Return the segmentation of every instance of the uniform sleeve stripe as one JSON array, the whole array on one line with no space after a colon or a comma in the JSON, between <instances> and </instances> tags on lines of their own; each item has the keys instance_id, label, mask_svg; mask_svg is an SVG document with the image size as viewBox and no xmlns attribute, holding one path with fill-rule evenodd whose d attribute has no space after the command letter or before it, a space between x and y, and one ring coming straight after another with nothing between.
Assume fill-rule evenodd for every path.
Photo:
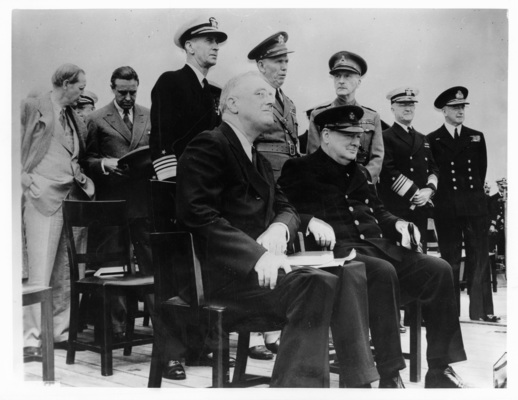
<instances>
[{"instance_id":1,"label":"uniform sleeve stripe","mask_svg":"<svg viewBox=\"0 0 518 400\"><path fill-rule=\"evenodd\" d=\"M391 187L392 190L402 197L409 191L413 184L413 181L409 179L405 176L401 174Z\"/></svg>"},{"instance_id":2,"label":"uniform sleeve stripe","mask_svg":"<svg viewBox=\"0 0 518 400\"><path fill-rule=\"evenodd\" d=\"M169 178L176 177L177 164L177 160L175 155L169 155L160 158L153 161L153 165L156 173L159 180L164 180Z\"/></svg>"}]
</instances>

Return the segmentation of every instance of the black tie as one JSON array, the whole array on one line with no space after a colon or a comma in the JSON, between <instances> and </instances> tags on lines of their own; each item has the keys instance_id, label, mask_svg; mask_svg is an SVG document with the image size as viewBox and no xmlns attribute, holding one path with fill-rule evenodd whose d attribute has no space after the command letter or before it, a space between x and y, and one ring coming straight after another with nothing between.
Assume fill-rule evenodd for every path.
<instances>
[{"instance_id":1,"label":"black tie","mask_svg":"<svg viewBox=\"0 0 518 400\"><path fill-rule=\"evenodd\" d=\"M414 130L413 127L409 126L408 129L408 133L412 135L414 134Z\"/></svg>"},{"instance_id":2,"label":"black tie","mask_svg":"<svg viewBox=\"0 0 518 400\"><path fill-rule=\"evenodd\" d=\"M255 147L253 145L251 149L252 151L252 163L257 170L257 152Z\"/></svg>"},{"instance_id":3,"label":"black tie","mask_svg":"<svg viewBox=\"0 0 518 400\"><path fill-rule=\"evenodd\" d=\"M456 127L454 130L454 138L456 141L459 137L458 131Z\"/></svg>"},{"instance_id":4,"label":"black tie","mask_svg":"<svg viewBox=\"0 0 518 400\"><path fill-rule=\"evenodd\" d=\"M276 89L276 94L275 96L277 101L280 105L283 110L284 108L284 106L280 89Z\"/></svg>"},{"instance_id":5,"label":"black tie","mask_svg":"<svg viewBox=\"0 0 518 400\"><path fill-rule=\"evenodd\" d=\"M126 125L128 128L131 133L132 131L133 125L129 117L129 111L128 109L124 109L123 112L124 113L123 120Z\"/></svg>"}]
</instances>

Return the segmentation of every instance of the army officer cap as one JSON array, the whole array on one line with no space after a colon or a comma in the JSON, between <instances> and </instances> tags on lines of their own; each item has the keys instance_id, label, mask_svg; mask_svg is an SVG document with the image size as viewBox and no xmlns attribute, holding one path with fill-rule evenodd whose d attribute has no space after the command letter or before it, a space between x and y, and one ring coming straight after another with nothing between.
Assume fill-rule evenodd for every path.
<instances>
[{"instance_id":1,"label":"army officer cap","mask_svg":"<svg viewBox=\"0 0 518 400\"><path fill-rule=\"evenodd\" d=\"M290 53L293 53L293 51L288 51L286 44L288 40L288 33L281 31L270 36L264 40L252 49L247 56L249 60L254 60L258 61L265 58L271 58Z\"/></svg>"},{"instance_id":2,"label":"army officer cap","mask_svg":"<svg viewBox=\"0 0 518 400\"><path fill-rule=\"evenodd\" d=\"M365 60L360 56L354 53L347 51L341 51L334 54L329 60L329 64L330 74L333 75L339 72L345 71L346 72L352 72L358 74L362 77L367 71L367 64Z\"/></svg>"}]
</instances>

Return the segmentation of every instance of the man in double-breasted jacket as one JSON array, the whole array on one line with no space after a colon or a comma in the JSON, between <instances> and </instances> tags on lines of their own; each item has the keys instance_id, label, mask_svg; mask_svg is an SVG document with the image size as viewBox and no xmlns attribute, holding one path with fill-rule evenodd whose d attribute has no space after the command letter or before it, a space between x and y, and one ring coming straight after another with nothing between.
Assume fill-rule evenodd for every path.
<instances>
[{"instance_id":1,"label":"man in double-breasted jacket","mask_svg":"<svg viewBox=\"0 0 518 400\"><path fill-rule=\"evenodd\" d=\"M392 213L415 224L421 233L422 242L426 247L427 219L432 216L431 210L433 206L432 199L433 195L437 189L438 177L438 169L433 158L429 144L425 136L415 130L412 126L419 90L411 87L402 87L387 93L387 98L391 103L391 109L395 118L394 124L389 128L383 131L383 136L385 152L378 188L378 193L386 208Z\"/></svg>"},{"instance_id":2,"label":"man in double-breasted jacket","mask_svg":"<svg viewBox=\"0 0 518 400\"><path fill-rule=\"evenodd\" d=\"M343 106L323 110L315 119L321 133L321 146L317 151L309 155L286 162L279 180L280 186L301 216L301 232L310 232L317 244L331 245L337 258L347 256L355 248L357 261L365 262L368 286L370 331L376 352L377 367L381 377L380 388L397 388L404 387L398 372L405 366L401 351L399 333L399 287L404 296L421 301L427 332L427 359L429 368L425 382L426 388L463 388L462 381L448 364L466 360L456 305L451 267L443 260L395 245L398 240L405 246L409 243L408 223L386 211L376 192L366 168L355 161L363 131L360 125L364 110L356 106ZM315 228L317 222L328 224L326 229Z\"/></svg>"},{"instance_id":3,"label":"man in double-breasted jacket","mask_svg":"<svg viewBox=\"0 0 518 400\"><path fill-rule=\"evenodd\" d=\"M484 188L487 166L487 151L483 133L464 126L465 108L468 90L460 85L446 90L438 96L434 103L435 108L443 113L446 122L441 127L427 136L435 160L438 166L441 179L434 201L434 217L441 257L448 261L453 268L458 298L460 298L459 277L463 243L465 247L466 257L465 268L469 289L470 302L469 311L470 319L497 322L498 318L494 314L490 278L490 271L488 249L488 224L487 220L488 208Z\"/></svg>"},{"instance_id":4,"label":"man in double-breasted jacket","mask_svg":"<svg viewBox=\"0 0 518 400\"><path fill-rule=\"evenodd\" d=\"M157 81L151 92L151 120L152 124L150 142L151 157L158 180L173 180L176 175L177 160L181 155L189 141L202 131L213 128L219 124L220 118L218 108L221 89L209 83L206 78L210 68L216 65L220 44L226 41L227 35L218 28L218 23L215 18L200 17L181 26L175 34L174 43L180 48L186 52L186 65L179 70L164 72Z\"/></svg>"}]
</instances>

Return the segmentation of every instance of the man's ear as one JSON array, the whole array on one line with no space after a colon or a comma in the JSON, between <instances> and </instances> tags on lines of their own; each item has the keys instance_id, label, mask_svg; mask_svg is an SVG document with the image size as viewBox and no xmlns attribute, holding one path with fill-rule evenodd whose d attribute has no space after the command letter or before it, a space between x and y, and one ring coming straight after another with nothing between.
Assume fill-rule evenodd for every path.
<instances>
[{"instance_id":1,"label":"man's ear","mask_svg":"<svg viewBox=\"0 0 518 400\"><path fill-rule=\"evenodd\" d=\"M321 132L321 141L328 145L329 142L329 129L327 128L323 128Z\"/></svg>"},{"instance_id":2,"label":"man's ear","mask_svg":"<svg viewBox=\"0 0 518 400\"><path fill-rule=\"evenodd\" d=\"M358 78L358 83L357 88L359 88L360 87L362 82L361 77L359 80Z\"/></svg>"},{"instance_id":3,"label":"man's ear","mask_svg":"<svg viewBox=\"0 0 518 400\"><path fill-rule=\"evenodd\" d=\"M262 60L258 60L257 63L257 67L260 73L264 74L265 70L263 61Z\"/></svg>"},{"instance_id":4,"label":"man's ear","mask_svg":"<svg viewBox=\"0 0 518 400\"><path fill-rule=\"evenodd\" d=\"M232 97L228 97L226 107L227 105L227 110L233 114L238 114L238 108L236 103L236 99Z\"/></svg>"},{"instance_id":5,"label":"man's ear","mask_svg":"<svg viewBox=\"0 0 518 400\"><path fill-rule=\"evenodd\" d=\"M188 39L185 43L184 48L187 53L191 55L194 55L194 50L192 44L193 43L189 40Z\"/></svg>"}]
</instances>

